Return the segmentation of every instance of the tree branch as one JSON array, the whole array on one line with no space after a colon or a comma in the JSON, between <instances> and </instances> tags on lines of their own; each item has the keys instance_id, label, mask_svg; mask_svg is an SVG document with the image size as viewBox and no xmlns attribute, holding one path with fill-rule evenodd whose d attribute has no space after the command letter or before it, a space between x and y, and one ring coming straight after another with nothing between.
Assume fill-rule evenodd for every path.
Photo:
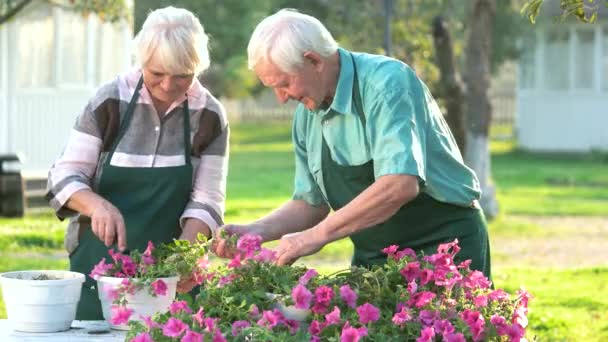
<instances>
[{"instance_id":1,"label":"tree branch","mask_svg":"<svg viewBox=\"0 0 608 342\"><path fill-rule=\"evenodd\" d=\"M9 20L19 12L27 5L33 0L23 0L5 14L0 16L0 25L1 25Z\"/></svg>"}]
</instances>

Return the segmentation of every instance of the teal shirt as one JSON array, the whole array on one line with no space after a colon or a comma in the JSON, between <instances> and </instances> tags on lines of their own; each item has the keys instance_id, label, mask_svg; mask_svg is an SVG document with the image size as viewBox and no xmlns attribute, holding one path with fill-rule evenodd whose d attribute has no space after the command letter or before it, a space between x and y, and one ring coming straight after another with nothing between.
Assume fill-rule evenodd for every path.
<instances>
[{"instance_id":1,"label":"teal shirt","mask_svg":"<svg viewBox=\"0 0 608 342\"><path fill-rule=\"evenodd\" d=\"M321 165L322 141L323 136L330 150L332 159L340 165L347 166L361 165L373 159L375 179L388 174L404 174L417 176L422 191L439 201L468 207L473 200L480 198L480 186L474 172L464 164L456 143L435 101L427 88L410 67L400 61L383 56L351 52L340 48L340 71L336 92L332 103L328 109L312 111L299 104L295 112L292 135L295 152L295 189L293 198L305 201L313 205L325 204L326 195ZM355 60L360 96L354 96L354 67L351 53Z\"/></svg>"}]
</instances>

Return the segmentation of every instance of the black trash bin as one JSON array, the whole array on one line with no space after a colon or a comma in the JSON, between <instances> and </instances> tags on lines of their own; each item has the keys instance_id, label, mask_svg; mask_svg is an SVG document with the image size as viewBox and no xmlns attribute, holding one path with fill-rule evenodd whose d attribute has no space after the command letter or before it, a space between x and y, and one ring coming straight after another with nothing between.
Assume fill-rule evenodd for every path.
<instances>
[{"instance_id":1,"label":"black trash bin","mask_svg":"<svg viewBox=\"0 0 608 342\"><path fill-rule=\"evenodd\" d=\"M24 181L21 172L21 161L18 155L14 154L0 154L0 216L11 217L23 217L25 208Z\"/></svg>"}]
</instances>

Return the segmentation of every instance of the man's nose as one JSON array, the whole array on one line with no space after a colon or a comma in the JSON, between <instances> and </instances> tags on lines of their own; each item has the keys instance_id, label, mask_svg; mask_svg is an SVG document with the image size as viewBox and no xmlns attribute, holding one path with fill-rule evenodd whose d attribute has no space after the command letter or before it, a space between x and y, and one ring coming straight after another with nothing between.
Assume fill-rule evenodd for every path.
<instances>
[{"instance_id":1,"label":"man's nose","mask_svg":"<svg viewBox=\"0 0 608 342\"><path fill-rule=\"evenodd\" d=\"M288 101L289 99L289 95L284 91L279 89L275 89L275 94L279 102L282 104Z\"/></svg>"}]
</instances>

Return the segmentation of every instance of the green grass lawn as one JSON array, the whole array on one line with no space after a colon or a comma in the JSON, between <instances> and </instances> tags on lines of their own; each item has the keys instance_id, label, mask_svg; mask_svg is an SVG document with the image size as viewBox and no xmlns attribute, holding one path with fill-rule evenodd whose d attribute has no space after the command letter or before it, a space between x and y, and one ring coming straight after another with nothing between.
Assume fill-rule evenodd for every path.
<instances>
[{"instance_id":1,"label":"green grass lawn","mask_svg":"<svg viewBox=\"0 0 608 342\"><path fill-rule=\"evenodd\" d=\"M608 163L605 155L572 156L558 155L541 155L517 151L511 143L500 142L492 144L492 171L497 186L501 215L489 225L493 243L524 237L540 241L554 235L567 233L548 230L543 226L515 219L520 215L533 216L605 216L608 205L608 172L604 172ZM511 292L523 286L536 297L531 303L529 338L535 337L540 341L608 341L608 267L553 269L530 263L513 263L508 256L494 254L494 284ZM291 197L293 178L293 156L291 148L289 124L234 124L231 134L231 153L228 181L226 223L244 223L264 215ZM67 269L67 261L62 249L62 239L65 226L50 212L29 215L23 219L0 219L0 272L21 269ZM352 247L348 239L329 244L317 255L305 258L301 262L324 272L328 272L348 265ZM0 300L0 317L6 317L3 304Z\"/></svg>"}]
</instances>

